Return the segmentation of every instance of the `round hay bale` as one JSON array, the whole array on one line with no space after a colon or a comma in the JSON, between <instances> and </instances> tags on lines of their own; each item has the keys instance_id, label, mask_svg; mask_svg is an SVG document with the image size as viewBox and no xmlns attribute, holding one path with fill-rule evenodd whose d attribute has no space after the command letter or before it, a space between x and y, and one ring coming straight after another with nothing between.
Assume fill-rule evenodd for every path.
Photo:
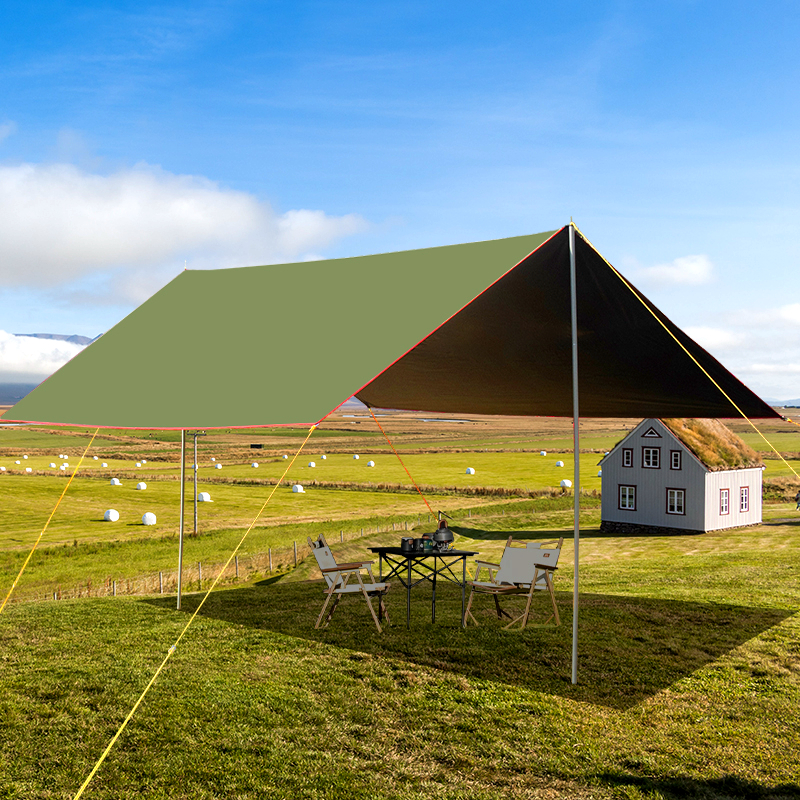
<instances>
[{"instance_id":1,"label":"round hay bale","mask_svg":"<svg viewBox=\"0 0 800 800\"><path fill-rule=\"evenodd\" d=\"M602 470L601 468L598 472L598 477L602 477Z\"/></svg>"},{"instance_id":2,"label":"round hay bale","mask_svg":"<svg viewBox=\"0 0 800 800\"><path fill-rule=\"evenodd\" d=\"M21 464L21 461L19 460L15 460L14 464L19 465Z\"/></svg>"},{"instance_id":3,"label":"round hay bale","mask_svg":"<svg viewBox=\"0 0 800 800\"><path fill-rule=\"evenodd\" d=\"M371 460L367 462L367 467L375 467L375 462Z\"/></svg>"},{"instance_id":4,"label":"round hay bale","mask_svg":"<svg viewBox=\"0 0 800 800\"><path fill-rule=\"evenodd\" d=\"M547 454L548 453L544 450L540 451L540 453L541 456L546 456Z\"/></svg>"},{"instance_id":5,"label":"round hay bale","mask_svg":"<svg viewBox=\"0 0 800 800\"><path fill-rule=\"evenodd\" d=\"M217 463L216 465L215 463L215 468L218 469L222 469L222 465L221 463Z\"/></svg>"},{"instance_id":6,"label":"round hay bale","mask_svg":"<svg viewBox=\"0 0 800 800\"><path fill-rule=\"evenodd\" d=\"M25 468L26 473L32 473L32 468L28 467Z\"/></svg>"},{"instance_id":7,"label":"round hay bale","mask_svg":"<svg viewBox=\"0 0 800 800\"><path fill-rule=\"evenodd\" d=\"M258 468L259 466L258 462L252 462L251 467L254 468Z\"/></svg>"},{"instance_id":8,"label":"round hay bale","mask_svg":"<svg viewBox=\"0 0 800 800\"><path fill-rule=\"evenodd\" d=\"M316 466L315 462L312 461L308 463L308 467L311 468L315 468Z\"/></svg>"},{"instance_id":9,"label":"round hay bale","mask_svg":"<svg viewBox=\"0 0 800 800\"><path fill-rule=\"evenodd\" d=\"M304 490L305 491L303 486L299 484L296 484L292 486L292 492L295 493L304 493Z\"/></svg>"},{"instance_id":10,"label":"round hay bale","mask_svg":"<svg viewBox=\"0 0 800 800\"><path fill-rule=\"evenodd\" d=\"M209 492L200 492L198 495L198 502L212 502Z\"/></svg>"},{"instance_id":11,"label":"round hay bale","mask_svg":"<svg viewBox=\"0 0 800 800\"><path fill-rule=\"evenodd\" d=\"M146 464L147 463L146 459L143 459L142 462L142 464Z\"/></svg>"},{"instance_id":12,"label":"round hay bale","mask_svg":"<svg viewBox=\"0 0 800 800\"><path fill-rule=\"evenodd\" d=\"M142 463L140 462L136 462L136 467L141 467L142 465Z\"/></svg>"},{"instance_id":13,"label":"round hay bale","mask_svg":"<svg viewBox=\"0 0 800 800\"><path fill-rule=\"evenodd\" d=\"M68 462L64 462L64 464L62 465L64 468L65 469L69 468L69 466L70 466Z\"/></svg>"},{"instance_id":14,"label":"round hay bale","mask_svg":"<svg viewBox=\"0 0 800 800\"><path fill-rule=\"evenodd\" d=\"M322 456L321 454L321 460L326 460L327 458L327 456L323 454Z\"/></svg>"},{"instance_id":15,"label":"round hay bale","mask_svg":"<svg viewBox=\"0 0 800 800\"><path fill-rule=\"evenodd\" d=\"M157 521L157 518L155 514L151 512L146 512L142 517L142 524L149 526L155 525Z\"/></svg>"},{"instance_id":16,"label":"round hay bale","mask_svg":"<svg viewBox=\"0 0 800 800\"><path fill-rule=\"evenodd\" d=\"M118 511L114 509L107 509L104 514L104 521L108 521L115 522L120 519L120 515Z\"/></svg>"},{"instance_id":17,"label":"round hay bale","mask_svg":"<svg viewBox=\"0 0 800 800\"><path fill-rule=\"evenodd\" d=\"M571 481L567 479L563 479L560 483L560 487L563 488L570 488L572 487L572 483Z\"/></svg>"},{"instance_id":18,"label":"round hay bale","mask_svg":"<svg viewBox=\"0 0 800 800\"><path fill-rule=\"evenodd\" d=\"M23 459L26 460L28 459L28 455L23 455Z\"/></svg>"},{"instance_id":19,"label":"round hay bale","mask_svg":"<svg viewBox=\"0 0 800 800\"><path fill-rule=\"evenodd\" d=\"M97 461L98 459L99 461L99 457L97 456L93 456L93 460Z\"/></svg>"},{"instance_id":20,"label":"round hay bale","mask_svg":"<svg viewBox=\"0 0 800 800\"><path fill-rule=\"evenodd\" d=\"M466 470L466 474L469 475L474 475L475 473L475 469L470 467L469 466Z\"/></svg>"},{"instance_id":21,"label":"round hay bale","mask_svg":"<svg viewBox=\"0 0 800 800\"><path fill-rule=\"evenodd\" d=\"M353 457L354 460L358 460L360 457L358 454L354 454Z\"/></svg>"},{"instance_id":22,"label":"round hay bale","mask_svg":"<svg viewBox=\"0 0 800 800\"><path fill-rule=\"evenodd\" d=\"M56 468L56 464L53 462L52 461L49 465L50 468Z\"/></svg>"},{"instance_id":23,"label":"round hay bale","mask_svg":"<svg viewBox=\"0 0 800 800\"><path fill-rule=\"evenodd\" d=\"M115 486L120 486L121 484L120 480L117 478L111 478L110 481L110 485Z\"/></svg>"},{"instance_id":24,"label":"round hay bale","mask_svg":"<svg viewBox=\"0 0 800 800\"><path fill-rule=\"evenodd\" d=\"M216 458L214 457L212 457L211 460L212 462L216 462Z\"/></svg>"},{"instance_id":25,"label":"round hay bale","mask_svg":"<svg viewBox=\"0 0 800 800\"><path fill-rule=\"evenodd\" d=\"M288 455L284 454L282 457L283 460L287 460L288 459Z\"/></svg>"},{"instance_id":26,"label":"round hay bale","mask_svg":"<svg viewBox=\"0 0 800 800\"><path fill-rule=\"evenodd\" d=\"M105 462L104 462L100 465L104 468L107 468L108 466L109 465Z\"/></svg>"},{"instance_id":27,"label":"round hay bale","mask_svg":"<svg viewBox=\"0 0 800 800\"><path fill-rule=\"evenodd\" d=\"M144 482L140 482L135 486L136 490L146 490L148 485Z\"/></svg>"},{"instance_id":28,"label":"round hay bale","mask_svg":"<svg viewBox=\"0 0 800 800\"><path fill-rule=\"evenodd\" d=\"M565 465L563 461L560 460L556 462L556 467L564 467Z\"/></svg>"},{"instance_id":29,"label":"round hay bale","mask_svg":"<svg viewBox=\"0 0 800 800\"><path fill-rule=\"evenodd\" d=\"M66 468L63 464L58 468L62 471L66 471Z\"/></svg>"},{"instance_id":30,"label":"round hay bale","mask_svg":"<svg viewBox=\"0 0 800 800\"><path fill-rule=\"evenodd\" d=\"M0 472L4 472L6 471L6 467L2 466L0 468Z\"/></svg>"}]
</instances>

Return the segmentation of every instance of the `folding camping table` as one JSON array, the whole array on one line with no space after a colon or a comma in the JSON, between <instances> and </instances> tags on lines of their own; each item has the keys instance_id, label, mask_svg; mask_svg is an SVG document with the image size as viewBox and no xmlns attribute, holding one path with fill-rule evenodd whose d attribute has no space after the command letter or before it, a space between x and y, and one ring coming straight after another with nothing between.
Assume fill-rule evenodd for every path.
<instances>
[{"instance_id":1,"label":"folding camping table","mask_svg":"<svg viewBox=\"0 0 800 800\"><path fill-rule=\"evenodd\" d=\"M428 580L432 585L432 622L435 622L436 582L438 577L461 587L462 603L461 621L464 627L465 592L466 580L466 557L477 555L477 551L456 550L452 549L444 552L432 551L405 552L398 546L369 547L370 551L379 555L379 581L382 582L396 576L407 590L407 628L410 628L411 596L411 589ZM452 569L461 560L461 578ZM387 564L388 572L384 577L383 570L384 560Z\"/></svg>"}]
</instances>

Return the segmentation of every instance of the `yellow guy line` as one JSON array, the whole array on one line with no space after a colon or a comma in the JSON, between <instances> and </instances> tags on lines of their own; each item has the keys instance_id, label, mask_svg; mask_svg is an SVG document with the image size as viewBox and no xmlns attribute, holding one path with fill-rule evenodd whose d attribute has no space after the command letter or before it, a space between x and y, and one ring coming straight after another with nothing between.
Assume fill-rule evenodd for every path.
<instances>
[{"instance_id":1,"label":"yellow guy line","mask_svg":"<svg viewBox=\"0 0 800 800\"><path fill-rule=\"evenodd\" d=\"M80 467L100 428L97 428L91 438L89 443L75 468L50 515L26 559L0 607L0 614L2 613L12 594L19 580L27 566L58 508Z\"/></svg>"},{"instance_id":2,"label":"yellow guy line","mask_svg":"<svg viewBox=\"0 0 800 800\"><path fill-rule=\"evenodd\" d=\"M755 431L790 470L796 477L800 478L800 476L781 454L745 414L717 382L678 339L674 334L654 312L628 281L618 271L615 267L603 257L579 229L575 226L582 237L600 256L614 273L632 293L697 366Z\"/></svg>"},{"instance_id":3,"label":"yellow guy line","mask_svg":"<svg viewBox=\"0 0 800 800\"><path fill-rule=\"evenodd\" d=\"M279 487L312 434L319 425L312 425L306 438L280 478L243 536L220 571L195 611L172 646L168 650L166 655L129 713L124 720L73 799L79 799L120 736L173 653L193 622L206 601L215 588L225 570L230 564L266 507L277 489Z\"/></svg>"}]
</instances>

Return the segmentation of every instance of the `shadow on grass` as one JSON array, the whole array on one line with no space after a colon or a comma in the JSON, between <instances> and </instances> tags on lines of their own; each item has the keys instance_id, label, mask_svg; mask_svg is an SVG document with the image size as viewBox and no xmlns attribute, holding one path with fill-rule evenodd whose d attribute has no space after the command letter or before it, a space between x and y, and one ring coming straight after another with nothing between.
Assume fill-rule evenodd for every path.
<instances>
[{"instance_id":1,"label":"shadow on grass","mask_svg":"<svg viewBox=\"0 0 800 800\"><path fill-rule=\"evenodd\" d=\"M386 598L392 622L378 635L362 597L344 597L328 629L313 628L324 600L322 581L250 586L216 592L209 597L199 615L233 624L300 638L476 678L502 682L604 706L623 709L637 704L789 617L791 612L764 608L582 593L579 656L579 684L571 685L571 594L557 593L562 626L529 627L524 631L502 631L488 598L478 597L473 607L481 627L460 628L461 595L458 587L447 584L437 586L436 624L431 623L430 593L420 587L412 592L411 627L406 629L405 591L396 583ZM547 618L546 596L535 597L531 620ZM198 606L201 595L185 595L182 610L191 614ZM175 598L160 598L143 601L173 611Z\"/></svg>"},{"instance_id":2,"label":"shadow on grass","mask_svg":"<svg viewBox=\"0 0 800 800\"><path fill-rule=\"evenodd\" d=\"M728 775L720 778L701 780L685 777L659 778L606 774L596 776L605 786L635 788L641 792L640 796L655 796L680 800L684 798L696 798L706 800L732 800L733 798L745 800L791 800L800 799L800 787L796 784L783 784L772 787Z\"/></svg>"}]
</instances>

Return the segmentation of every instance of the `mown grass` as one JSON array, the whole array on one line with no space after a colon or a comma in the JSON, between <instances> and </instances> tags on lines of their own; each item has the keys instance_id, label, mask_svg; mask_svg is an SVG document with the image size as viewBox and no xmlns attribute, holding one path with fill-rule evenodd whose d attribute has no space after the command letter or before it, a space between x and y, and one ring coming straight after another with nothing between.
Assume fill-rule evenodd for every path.
<instances>
[{"instance_id":1,"label":"mown grass","mask_svg":"<svg viewBox=\"0 0 800 800\"><path fill-rule=\"evenodd\" d=\"M322 600L320 582L268 581L214 593L89 788L88 798L311 798L344 796L358 798L800 798L800 709L799 526L793 522L705 536L618 538L587 531L582 543L580 683L569 682L571 620L569 552L565 550L556 585L564 625L511 633L500 629L487 602L477 607L481 628L459 629L460 593L440 585L436 625L430 624L428 591L413 593L412 628L406 631L403 592L396 584L387 597L393 624L378 636L360 598L346 598L327 631L312 628ZM72 797L200 600L193 594L177 613L170 598L98 600L12 606L0 621L0 773L1 797ZM539 519L522 516L458 530L483 553L499 547L509 526L534 527Z\"/></svg>"}]
</instances>

